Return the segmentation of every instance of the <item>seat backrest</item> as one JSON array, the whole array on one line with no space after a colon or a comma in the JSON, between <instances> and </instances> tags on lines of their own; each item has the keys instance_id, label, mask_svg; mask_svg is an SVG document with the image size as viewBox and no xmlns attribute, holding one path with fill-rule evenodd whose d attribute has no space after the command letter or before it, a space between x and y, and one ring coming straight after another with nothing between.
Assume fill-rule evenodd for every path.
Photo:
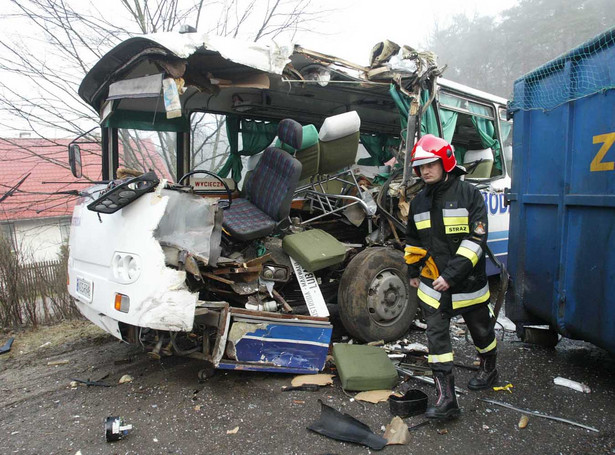
<instances>
[{"instance_id":1,"label":"seat backrest","mask_svg":"<svg viewBox=\"0 0 615 455\"><path fill-rule=\"evenodd\" d=\"M295 157L302 165L302 172L300 178L302 180L318 174L320 157L319 154L320 149L319 146L318 132L315 126L310 124L303 126L303 140L300 148L295 153Z\"/></svg>"},{"instance_id":2,"label":"seat backrest","mask_svg":"<svg viewBox=\"0 0 615 455\"><path fill-rule=\"evenodd\" d=\"M473 170L466 175L466 178L490 178L493 166L493 153L491 149L475 150L467 150L464 156L464 165L466 168L477 161L482 160Z\"/></svg>"},{"instance_id":3,"label":"seat backrest","mask_svg":"<svg viewBox=\"0 0 615 455\"><path fill-rule=\"evenodd\" d=\"M287 152L279 148L269 147L263 153L255 168L246 178L244 189L245 197L253 204L277 222L288 216L293 194L298 183L302 167L301 163ZM285 119L280 122L278 134L282 142L287 144L294 148L298 148L302 140L302 128L300 124L290 119Z\"/></svg>"},{"instance_id":4,"label":"seat backrest","mask_svg":"<svg viewBox=\"0 0 615 455\"><path fill-rule=\"evenodd\" d=\"M319 132L320 150L319 174L332 174L345 168L355 163L359 142L360 119L356 111L351 111L345 113L326 118Z\"/></svg>"}]
</instances>

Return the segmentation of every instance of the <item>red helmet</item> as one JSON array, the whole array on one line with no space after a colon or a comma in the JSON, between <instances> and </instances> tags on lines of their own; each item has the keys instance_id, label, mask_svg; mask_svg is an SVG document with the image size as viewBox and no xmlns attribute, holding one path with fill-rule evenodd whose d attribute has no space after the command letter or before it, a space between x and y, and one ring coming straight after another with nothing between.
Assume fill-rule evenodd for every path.
<instances>
[{"instance_id":1,"label":"red helmet","mask_svg":"<svg viewBox=\"0 0 615 455\"><path fill-rule=\"evenodd\" d=\"M442 163L444 171L448 174L456 167L457 163L452 146L443 139L430 134L426 134L419 139L412 150L412 155L411 159L412 165L416 173L420 176L419 166L435 161L439 159Z\"/></svg>"}]
</instances>

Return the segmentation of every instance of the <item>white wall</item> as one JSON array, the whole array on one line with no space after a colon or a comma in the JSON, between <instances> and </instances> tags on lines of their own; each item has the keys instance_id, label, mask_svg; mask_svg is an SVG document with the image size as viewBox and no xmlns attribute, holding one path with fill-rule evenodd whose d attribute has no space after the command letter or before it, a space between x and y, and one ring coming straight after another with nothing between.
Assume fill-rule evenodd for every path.
<instances>
[{"instance_id":1,"label":"white wall","mask_svg":"<svg viewBox=\"0 0 615 455\"><path fill-rule=\"evenodd\" d=\"M14 228L14 240L26 263L45 261L51 261L59 259L60 248L63 243L67 243L71 217L60 217L58 218L51 218L27 220L17 220L13 222Z\"/></svg>"}]
</instances>

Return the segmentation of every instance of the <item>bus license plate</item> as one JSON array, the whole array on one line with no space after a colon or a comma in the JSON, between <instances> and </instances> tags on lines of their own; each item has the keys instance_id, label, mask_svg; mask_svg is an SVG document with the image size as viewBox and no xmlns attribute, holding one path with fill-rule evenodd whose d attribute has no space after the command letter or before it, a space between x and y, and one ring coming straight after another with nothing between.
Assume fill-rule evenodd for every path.
<instances>
[{"instance_id":1,"label":"bus license plate","mask_svg":"<svg viewBox=\"0 0 615 455\"><path fill-rule=\"evenodd\" d=\"M76 284L76 294L84 299L89 302L91 302L92 298L93 285L92 281L86 279L81 277L77 277Z\"/></svg>"}]
</instances>

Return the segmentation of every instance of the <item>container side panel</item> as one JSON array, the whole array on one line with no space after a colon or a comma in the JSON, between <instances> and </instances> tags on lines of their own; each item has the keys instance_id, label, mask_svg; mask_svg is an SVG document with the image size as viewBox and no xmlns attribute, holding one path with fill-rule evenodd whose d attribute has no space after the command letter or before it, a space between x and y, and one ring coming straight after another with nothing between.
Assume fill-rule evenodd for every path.
<instances>
[{"instance_id":1,"label":"container side panel","mask_svg":"<svg viewBox=\"0 0 615 455\"><path fill-rule=\"evenodd\" d=\"M564 172L564 160L560 158L563 151L563 145L567 139L565 129L561 126L566 124L566 113L564 109L558 109L550 112L540 113L536 111L529 113L531 125L529 135L525 139L528 151L524 165L523 183L521 190L522 194L552 195L561 194Z\"/></svg>"},{"instance_id":2,"label":"container side panel","mask_svg":"<svg viewBox=\"0 0 615 455\"><path fill-rule=\"evenodd\" d=\"M526 242L525 263L518 265L524 268L524 278L523 283L517 283L516 286L522 286L521 290L524 307L529 311L542 319L547 323L556 323L552 311L552 303L557 286L559 245L559 237L557 233L558 207L546 205L525 205L525 222L521 224Z\"/></svg>"},{"instance_id":3,"label":"container side panel","mask_svg":"<svg viewBox=\"0 0 615 455\"><path fill-rule=\"evenodd\" d=\"M573 337L583 339L610 350L615 351L615 276L615 208L607 207L579 207L570 207L567 215L568 237L565 243L566 280L564 284L565 294L565 303L560 310L560 323Z\"/></svg>"}]
</instances>

